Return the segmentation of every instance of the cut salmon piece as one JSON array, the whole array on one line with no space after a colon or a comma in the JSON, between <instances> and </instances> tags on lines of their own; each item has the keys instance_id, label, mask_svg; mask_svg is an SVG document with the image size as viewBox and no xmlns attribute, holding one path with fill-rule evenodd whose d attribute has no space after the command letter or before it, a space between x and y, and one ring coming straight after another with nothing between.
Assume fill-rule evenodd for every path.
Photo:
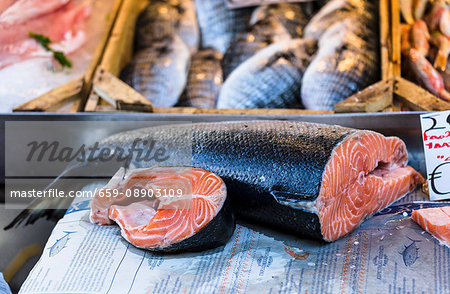
<instances>
[{"instance_id":1,"label":"cut salmon piece","mask_svg":"<svg viewBox=\"0 0 450 294\"><path fill-rule=\"evenodd\" d=\"M98 191L91 203L91 211L90 216L91 222L103 225L107 225L115 221L121 228L121 234L125 239L136 247L160 251L192 251L209 249L225 244L233 233L235 224L227 196L225 184L220 177L215 174L202 169L177 167L156 167L145 169L137 169L126 173L122 167L105 187Z\"/></svg>"},{"instance_id":2,"label":"cut salmon piece","mask_svg":"<svg viewBox=\"0 0 450 294\"><path fill-rule=\"evenodd\" d=\"M321 226L321 232L325 241L333 241L343 236L355 228L366 218L412 191L419 184L424 182L423 177L416 171L407 165L407 151L404 142L396 137L385 137L380 134L372 132L357 132L346 140L335 149L324 171L320 193L316 202L316 206Z\"/></svg>"},{"instance_id":3,"label":"cut salmon piece","mask_svg":"<svg viewBox=\"0 0 450 294\"><path fill-rule=\"evenodd\" d=\"M422 228L444 244L450 247L450 206L446 206L444 207L426 208L415 210L412 212L411 216L414 221L419 224Z\"/></svg>"}]
</instances>

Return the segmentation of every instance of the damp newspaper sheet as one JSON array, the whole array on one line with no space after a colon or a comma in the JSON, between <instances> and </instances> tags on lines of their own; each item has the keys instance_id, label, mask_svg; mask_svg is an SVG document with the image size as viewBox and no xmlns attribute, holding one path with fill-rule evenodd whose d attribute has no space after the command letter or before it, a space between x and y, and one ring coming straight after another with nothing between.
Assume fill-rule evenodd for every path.
<instances>
[{"instance_id":1,"label":"damp newspaper sheet","mask_svg":"<svg viewBox=\"0 0 450 294\"><path fill-rule=\"evenodd\" d=\"M22 286L20 293L320 293L450 293L450 249L443 246L410 219L411 209L447 204L424 202L425 196L422 192L417 191L366 221L349 235L333 243L324 243L303 239L244 223L239 223L232 238L225 246L212 250L196 253L163 255L135 248L121 238L118 226L98 226L89 223L89 200L74 201L64 218L59 221L47 243L42 256Z\"/></svg>"}]
</instances>

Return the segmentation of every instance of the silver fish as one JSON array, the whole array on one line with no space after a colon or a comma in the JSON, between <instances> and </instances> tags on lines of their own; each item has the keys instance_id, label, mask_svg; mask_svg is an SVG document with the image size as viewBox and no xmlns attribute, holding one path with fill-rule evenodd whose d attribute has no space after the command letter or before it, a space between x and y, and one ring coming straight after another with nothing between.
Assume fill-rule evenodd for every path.
<instances>
[{"instance_id":1,"label":"silver fish","mask_svg":"<svg viewBox=\"0 0 450 294\"><path fill-rule=\"evenodd\" d=\"M300 37L303 35L303 29L307 24L313 12L312 3L308 2L306 3L284 3L265 5L260 6L253 11L250 21L251 26L255 24L259 21L272 17L279 21L289 32L293 38Z\"/></svg>"},{"instance_id":2,"label":"silver fish","mask_svg":"<svg viewBox=\"0 0 450 294\"><path fill-rule=\"evenodd\" d=\"M122 71L121 78L127 83L151 101L154 106L159 107L170 107L176 104L185 86L187 78L187 73L190 61L190 55L188 47L185 44L177 35L169 36L159 40L155 40L151 47L143 49L137 52L128 66Z\"/></svg>"},{"instance_id":3,"label":"silver fish","mask_svg":"<svg viewBox=\"0 0 450 294\"><path fill-rule=\"evenodd\" d=\"M273 43L285 40L291 39L290 35L286 28L282 25L273 17L269 17L269 18L261 20L257 22L244 31L238 34L233 40L225 53L222 62L224 80L229 76L229 74L243 62L255 54L255 53Z\"/></svg>"},{"instance_id":4,"label":"silver fish","mask_svg":"<svg viewBox=\"0 0 450 294\"><path fill-rule=\"evenodd\" d=\"M316 43L300 39L291 39L284 41L275 43L263 49L234 70L225 82L220 93L217 105L218 108L280 108L301 107L299 92L300 94L301 82L302 76L310 61L310 56L315 51Z\"/></svg>"},{"instance_id":5,"label":"silver fish","mask_svg":"<svg viewBox=\"0 0 450 294\"><path fill-rule=\"evenodd\" d=\"M368 0L331 0L326 3L307 25L304 30L304 38L318 40L326 30L334 24L343 20L351 16L357 15L360 17L360 21L364 23L370 23L374 20L375 16L374 17L375 8L374 4Z\"/></svg>"},{"instance_id":6,"label":"silver fish","mask_svg":"<svg viewBox=\"0 0 450 294\"><path fill-rule=\"evenodd\" d=\"M222 68L221 66L222 54L213 48L206 48L198 51L191 59L191 64L188 75L188 81L185 89L180 99L178 106L182 106L202 108L211 108L215 107L217 98L220 90L223 83Z\"/></svg>"},{"instance_id":7,"label":"silver fish","mask_svg":"<svg viewBox=\"0 0 450 294\"><path fill-rule=\"evenodd\" d=\"M201 48L211 47L217 50L223 54L236 34L244 30L247 27L253 8L247 8L231 9L227 7L226 0L195 0L195 4L199 26L201 33Z\"/></svg>"},{"instance_id":8,"label":"silver fish","mask_svg":"<svg viewBox=\"0 0 450 294\"><path fill-rule=\"evenodd\" d=\"M336 23L327 30L319 42L319 49L317 54L304 74L302 84L301 95L303 104L307 109L320 110L332 110L334 105L345 99L375 82L379 79L379 58L378 41L376 36L374 27L370 28L359 21L359 17L350 17L341 22Z\"/></svg>"},{"instance_id":9,"label":"silver fish","mask_svg":"<svg viewBox=\"0 0 450 294\"><path fill-rule=\"evenodd\" d=\"M135 37L137 50L150 47L154 41L164 37L176 34L184 41L189 48L191 53L197 52L199 44L200 34L197 21L194 4L193 0L152 0L139 17L136 26L136 35Z\"/></svg>"}]
</instances>

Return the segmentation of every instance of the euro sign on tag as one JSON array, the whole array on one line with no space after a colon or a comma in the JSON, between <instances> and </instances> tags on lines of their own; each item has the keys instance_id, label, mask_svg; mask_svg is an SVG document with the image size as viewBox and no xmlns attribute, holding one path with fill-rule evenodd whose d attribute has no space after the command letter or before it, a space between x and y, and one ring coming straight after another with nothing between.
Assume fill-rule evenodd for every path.
<instances>
[{"instance_id":1,"label":"euro sign on tag","mask_svg":"<svg viewBox=\"0 0 450 294\"><path fill-rule=\"evenodd\" d=\"M420 115L424 150L427 172L427 176L429 188L430 200L439 200L450 199L450 111L443 112L440 112Z\"/></svg>"}]
</instances>

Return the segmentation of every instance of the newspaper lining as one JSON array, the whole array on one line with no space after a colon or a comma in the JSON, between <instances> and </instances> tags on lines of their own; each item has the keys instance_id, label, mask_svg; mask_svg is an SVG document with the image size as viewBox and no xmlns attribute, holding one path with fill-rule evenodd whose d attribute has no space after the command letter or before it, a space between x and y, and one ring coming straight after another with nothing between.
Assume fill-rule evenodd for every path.
<instances>
[{"instance_id":1,"label":"newspaper lining","mask_svg":"<svg viewBox=\"0 0 450 294\"><path fill-rule=\"evenodd\" d=\"M197 253L161 254L135 248L122 238L118 226L99 226L89 223L89 199L74 203L55 228L40 259L21 288L20 293L246 293L409 293L448 293L450 289L450 249L443 246L411 220L409 216L412 209L449 204L422 202L426 197L422 192L416 191L397 203L364 222L360 227L347 236L333 243L326 243L303 239L245 223L239 223L232 238L226 245L216 249Z\"/></svg>"}]
</instances>

